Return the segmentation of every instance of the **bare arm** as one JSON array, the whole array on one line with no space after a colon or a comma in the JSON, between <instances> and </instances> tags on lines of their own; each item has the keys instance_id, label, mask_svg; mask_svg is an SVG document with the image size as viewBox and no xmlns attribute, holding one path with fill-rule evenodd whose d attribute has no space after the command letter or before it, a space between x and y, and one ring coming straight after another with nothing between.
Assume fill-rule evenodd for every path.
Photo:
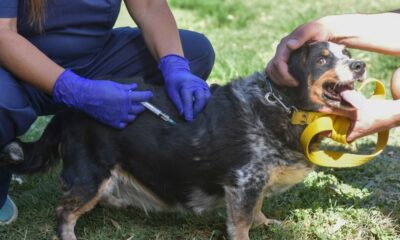
<instances>
[{"instance_id":1,"label":"bare arm","mask_svg":"<svg viewBox=\"0 0 400 240\"><path fill-rule=\"evenodd\" d=\"M400 22L400 14L390 12L392 13L372 14L353 14L333 16L329 16L318 20L322 25L326 26L330 29L331 35L330 41L332 41L343 44L349 47L391 55L400 56L400 31L392 28L393 24Z\"/></svg>"},{"instance_id":2,"label":"bare arm","mask_svg":"<svg viewBox=\"0 0 400 240\"><path fill-rule=\"evenodd\" d=\"M53 88L54 83L58 76L62 73L64 69L55 63L22 36L17 33L16 19L4 19L0 19L0 65L4 67L22 80L42 90L47 93L51 93Z\"/></svg>"},{"instance_id":3,"label":"bare arm","mask_svg":"<svg viewBox=\"0 0 400 240\"><path fill-rule=\"evenodd\" d=\"M183 52L175 20L165 0L125 0L126 5L130 14L141 30L146 43L154 58L158 60L162 57L168 54L175 54L183 56Z\"/></svg>"}]
</instances>

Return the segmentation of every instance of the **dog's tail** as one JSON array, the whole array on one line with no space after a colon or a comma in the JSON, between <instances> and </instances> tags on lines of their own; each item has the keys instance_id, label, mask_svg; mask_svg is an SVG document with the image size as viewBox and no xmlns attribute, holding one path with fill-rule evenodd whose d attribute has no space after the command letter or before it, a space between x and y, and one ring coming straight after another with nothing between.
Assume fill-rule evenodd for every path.
<instances>
[{"instance_id":1,"label":"dog's tail","mask_svg":"<svg viewBox=\"0 0 400 240\"><path fill-rule=\"evenodd\" d=\"M14 173L29 174L47 171L50 167L55 165L60 160L59 147L60 140L62 136L62 127L64 120L63 114L56 114L51 120L44 131L40 139L34 142L22 142L17 140L6 145L0 152L0 166L4 166Z\"/></svg>"}]
</instances>

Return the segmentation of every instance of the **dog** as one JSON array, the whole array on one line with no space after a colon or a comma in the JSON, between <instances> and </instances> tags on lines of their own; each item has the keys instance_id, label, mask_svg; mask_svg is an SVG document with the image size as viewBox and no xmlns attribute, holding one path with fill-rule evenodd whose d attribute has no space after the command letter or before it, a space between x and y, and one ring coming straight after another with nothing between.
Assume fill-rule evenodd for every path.
<instances>
[{"instance_id":1,"label":"dog","mask_svg":"<svg viewBox=\"0 0 400 240\"><path fill-rule=\"evenodd\" d=\"M295 108L307 111L317 111L325 106L340 110L352 108L340 96L340 92L352 88L355 81L362 81L365 77L365 62L352 60L348 51L342 46L327 42L320 42L304 46L293 52L289 60L289 71L299 82L298 87L290 88L274 84L265 74L257 72L249 77L234 80L223 86L212 86L212 94L205 108L192 123L183 121L168 98L162 86L145 84L139 81L140 89L150 89L155 95L151 102L179 122L173 127L148 111L143 112L134 122L122 130L110 128L77 111L69 110L56 114L46 128L41 138L35 142L22 142L17 140L5 146L0 153L0 163L15 173L28 174L45 171L62 159L61 185L63 194L56 211L58 236L63 240L76 240L74 229L77 219L101 202L118 207L135 206L145 211L188 210L200 213L213 208L226 206L227 215L227 232L231 240L248 240L251 226L267 225L278 221L267 218L261 211L264 198L284 191L303 180L314 167L304 155L298 138L305 126L291 125L288 109ZM265 97L272 91L282 104Z\"/></svg>"}]
</instances>

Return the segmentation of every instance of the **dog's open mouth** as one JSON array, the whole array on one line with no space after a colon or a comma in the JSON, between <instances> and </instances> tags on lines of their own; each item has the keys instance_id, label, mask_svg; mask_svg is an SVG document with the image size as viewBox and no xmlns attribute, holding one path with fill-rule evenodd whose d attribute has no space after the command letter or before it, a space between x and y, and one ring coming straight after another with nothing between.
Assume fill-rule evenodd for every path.
<instances>
[{"instance_id":1,"label":"dog's open mouth","mask_svg":"<svg viewBox=\"0 0 400 240\"><path fill-rule=\"evenodd\" d=\"M327 104L333 107L340 108L353 108L353 106L344 99L342 98L341 93L347 90L353 90L354 88L354 82L350 82L345 84L340 84L337 82L327 82L323 84L323 96Z\"/></svg>"}]
</instances>

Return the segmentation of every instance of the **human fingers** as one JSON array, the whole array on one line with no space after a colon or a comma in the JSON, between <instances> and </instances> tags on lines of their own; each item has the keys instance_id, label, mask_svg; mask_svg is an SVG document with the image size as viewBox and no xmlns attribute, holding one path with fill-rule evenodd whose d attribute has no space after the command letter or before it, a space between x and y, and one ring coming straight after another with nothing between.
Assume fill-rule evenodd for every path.
<instances>
[{"instance_id":1,"label":"human fingers","mask_svg":"<svg viewBox=\"0 0 400 240\"><path fill-rule=\"evenodd\" d=\"M128 114L125 119L124 118L122 122L127 123L133 122L136 118L138 116L135 114Z\"/></svg>"},{"instance_id":2,"label":"human fingers","mask_svg":"<svg viewBox=\"0 0 400 240\"><path fill-rule=\"evenodd\" d=\"M139 102L148 101L153 95L154 94L150 91L131 91L130 94L130 98L131 102Z\"/></svg>"},{"instance_id":3,"label":"human fingers","mask_svg":"<svg viewBox=\"0 0 400 240\"><path fill-rule=\"evenodd\" d=\"M322 17L324 18L317 19L304 24L296 28L292 33L287 36L288 42L288 46L292 51L302 46L307 43L322 41L330 41L334 40L334 39L329 21L326 20L330 18Z\"/></svg>"},{"instance_id":4,"label":"human fingers","mask_svg":"<svg viewBox=\"0 0 400 240\"><path fill-rule=\"evenodd\" d=\"M136 119L137 115L144 111L145 109L143 105L139 103L133 103L128 107L127 112L124 112L119 121L118 124L117 128L124 128L126 127L128 123L132 122Z\"/></svg>"},{"instance_id":5,"label":"human fingers","mask_svg":"<svg viewBox=\"0 0 400 240\"><path fill-rule=\"evenodd\" d=\"M209 88L208 89L208 85L206 89L204 89L206 99L208 102L208 100L211 96L211 92Z\"/></svg>"},{"instance_id":6,"label":"human fingers","mask_svg":"<svg viewBox=\"0 0 400 240\"><path fill-rule=\"evenodd\" d=\"M305 35L300 33L305 32L301 30L300 31L301 27L299 27L289 35L282 39L280 43L278 44L274 58L270 62L267 67L267 72L271 74L275 79L272 79L278 84L292 86L297 86L298 82L291 76L288 70L288 63L291 52L299 48L307 42L306 38L302 36Z\"/></svg>"},{"instance_id":7,"label":"human fingers","mask_svg":"<svg viewBox=\"0 0 400 240\"><path fill-rule=\"evenodd\" d=\"M292 50L288 48L287 44L288 38L283 38L277 47L275 55L273 59L268 63L266 71L268 76L277 84L279 85L296 86L298 85L297 81L289 74L288 69L288 62L290 54Z\"/></svg>"},{"instance_id":8,"label":"human fingers","mask_svg":"<svg viewBox=\"0 0 400 240\"><path fill-rule=\"evenodd\" d=\"M132 91L136 89L138 85L135 83L132 83L128 84L121 84L123 89L128 91Z\"/></svg>"},{"instance_id":9,"label":"human fingers","mask_svg":"<svg viewBox=\"0 0 400 240\"><path fill-rule=\"evenodd\" d=\"M390 85L392 97L396 100L400 98L400 68L398 68L393 74L391 80L391 87Z\"/></svg>"},{"instance_id":10,"label":"human fingers","mask_svg":"<svg viewBox=\"0 0 400 240\"><path fill-rule=\"evenodd\" d=\"M297 28L290 34L282 39L280 43L277 48L276 53L273 59L268 63L266 71L273 81L279 85L296 86L298 85L297 81L291 76L288 70L288 62L291 52L299 48L305 44L310 42L319 41L329 40L329 32L327 27L322 24L317 20L302 25Z\"/></svg>"},{"instance_id":11,"label":"human fingers","mask_svg":"<svg viewBox=\"0 0 400 240\"><path fill-rule=\"evenodd\" d=\"M128 114L131 115L137 115L144 111L145 109L145 107L141 104L132 104L130 108L130 110Z\"/></svg>"},{"instance_id":12,"label":"human fingers","mask_svg":"<svg viewBox=\"0 0 400 240\"><path fill-rule=\"evenodd\" d=\"M126 122L121 122L117 125L119 126L116 126L117 128L122 129L126 127L128 123Z\"/></svg>"},{"instance_id":13,"label":"human fingers","mask_svg":"<svg viewBox=\"0 0 400 240\"><path fill-rule=\"evenodd\" d=\"M296 80L290 75L287 61L278 58L273 60L268 64L267 69L267 76L269 76L272 81L278 85L292 86L293 87L297 86L298 84L297 80Z\"/></svg>"},{"instance_id":14,"label":"human fingers","mask_svg":"<svg viewBox=\"0 0 400 240\"><path fill-rule=\"evenodd\" d=\"M184 118L188 121L192 121L193 119L193 103L194 91L196 91L192 88L182 88L181 93L182 100L183 106L183 110Z\"/></svg>"},{"instance_id":15,"label":"human fingers","mask_svg":"<svg viewBox=\"0 0 400 240\"><path fill-rule=\"evenodd\" d=\"M203 109L206 104L207 98L206 99L206 94L204 90L205 89L200 88L200 89L195 90L194 95L193 113L195 118L199 112L200 113L202 109Z\"/></svg>"},{"instance_id":16,"label":"human fingers","mask_svg":"<svg viewBox=\"0 0 400 240\"><path fill-rule=\"evenodd\" d=\"M358 121L352 121L347 133L347 137L346 138L347 142L351 143L352 142L359 138L366 136L371 133L368 132L369 130L362 127L359 125L363 125Z\"/></svg>"}]
</instances>

